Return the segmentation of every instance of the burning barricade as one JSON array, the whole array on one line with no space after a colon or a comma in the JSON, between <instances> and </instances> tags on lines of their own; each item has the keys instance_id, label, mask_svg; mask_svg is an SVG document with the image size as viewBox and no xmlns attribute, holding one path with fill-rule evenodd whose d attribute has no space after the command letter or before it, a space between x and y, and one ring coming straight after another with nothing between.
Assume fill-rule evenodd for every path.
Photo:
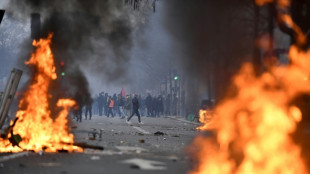
<instances>
[{"instance_id":1,"label":"burning barricade","mask_svg":"<svg viewBox=\"0 0 310 174\"><path fill-rule=\"evenodd\" d=\"M81 147L74 145L74 137L72 133L69 133L70 129L68 125L67 117L72 107L76 105L75 101L71 99L59 99L56 105L58 113L54 120L51 115L52 113L49 104L52 95L48 92L52 81L57 79L56 70L53 55L50 46L53 34L49 34L48 38L37 41L33 41L33 46L37 48L32 54L29 61L25 62L28 66L32 66L34 69L33 77L31 79L31 83L27 90L23 94L19 104L19 110L17 113L15 122L11 122L10 126L11 128L10 133L6 139L0 138L0 152L17 152L27 150L38 152L40 151L51 152L63 151L64 150L70 152L82 152L83 150Z\"/></svg>"}]
</instances>

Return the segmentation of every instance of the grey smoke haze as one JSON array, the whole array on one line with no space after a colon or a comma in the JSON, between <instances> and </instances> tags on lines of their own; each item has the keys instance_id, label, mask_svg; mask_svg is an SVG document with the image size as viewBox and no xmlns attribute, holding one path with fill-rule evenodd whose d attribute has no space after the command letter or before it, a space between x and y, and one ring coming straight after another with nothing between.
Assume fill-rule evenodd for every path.
<instances>
[{"instance_id":1,"label":"grey smoke haze","mask_svg":"<svg viewBox=\"0 0 310 174\"><path fill-rule=\"evenodd\" d=\"M188 83L187 90L192 97L192 101L196 101L200 98L218 99L224 96L226 90L229 85L231 76L238 70L242 62L249 59L254 45L254 39L251 18L244 20L252 10L248 9L241 5L247 5L250 9L253 4L244 4L229 0L221 0L217 1L211 0L196 0L192 1L182 0L170 0L165 2L166 12L165 25L170 33L174 38L174 42L178 42L181 51L176 56L182 64L183 69L187 75Z\"/></svg>"},{"instance_id":2,"label":"grey smoke haze","mask_svg":"<svg viewBox=\"0 0 310 174\"><path fill-rule=\"evenodd\" d=\"M60 75L61 68L58 64L62 61L66 62L64 68L66 73L65 77L59 78L61 89L68 91L74 96L78 91L90 98L90 93L86 78L83 72L87 71L90 76L94 76L111 81L127 82L126 70L125 66L128 62L130 56L129 52L132 46L132 31L143 23L147 15L144 13L143 9L139 12L133 11L131 7L124 5L124 1L94 0L68 0L64 1L60 0L56 0L52 1L48 0L10 0L8 6L8 10L14 18L25 19L29 18L31 13L35 12L41 14L41 37L46 37L48 33L53 32L52 48L56 62L58 73ZM29 58L29 54L31 51L31 40L25 42L20 58L18 62L22 63Z\"/></svg>"},{"instance_id":3,"label":"grey smoke haze","mask_svg":"<svg viewBox=\"0 0 310 174\"><path fill-rule=\"evenodd\" d=\"M192 96L197 102L197 98L218 98L228 85L230 77L239 67L243 61L248 59L253 47L253 32L251 27L241 19L246 10L241 10L240 5L230 0L215 1L211 0L175 0L157 1L157 12L149 16L145 11L133 12L131 7L124 6L123 1L92 0L90 1L76 0L62 1L58 0L54 1L24 0L25 1L12 0L9 6L15 17L22 18L29 18L31 12L39 12L42 16L42 36L46 36L49 31L53 31L55 35L53 42L53 50L57 61L66 60L68 85L69 83L70 72L76 70L87 77L87 81L91 82L90 91L96 93L102 89L113 92L119 92L120 89L111 90L118 84L123 87L131 88L133 92L140 92L146 89L158 88L159 81L167 75L169 68L177 69L186 80L188 96ZM29 59L27 52L32 49L25 46L22 58ZM149 20L148 29L140 29L141 25L145 27L143 23ZM211 79L211 94L207 93L210 79ZM24 45L31 46L30 41Z\"/></svg>"}]
</instances>

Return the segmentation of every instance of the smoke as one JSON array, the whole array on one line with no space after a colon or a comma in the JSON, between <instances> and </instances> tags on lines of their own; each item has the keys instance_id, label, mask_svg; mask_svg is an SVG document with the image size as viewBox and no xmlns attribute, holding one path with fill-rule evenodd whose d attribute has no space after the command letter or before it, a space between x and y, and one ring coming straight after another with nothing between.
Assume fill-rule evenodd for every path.
<instances>
[{"instance_id":1,"label":"smoke","mask_svg":"<svg viewBox=\"0 0 310 174\"><path fill-rule=\"evenodd\" d=\"M98 0L65 0L67 1L59 0L11 0L8 5L8 10L15 18L24 19L29 18L31 13L39 13L41 16L41 27L39 37L46 37L50 32L54 33L52 44L52 50L54 54L56 64L56 68L59 77L57 83L62 91L53 91L53 93L63 94L66 90L69 97L73 97L79 94L83 95L83 100L82 105L91 100L91 93L89 90L88 82L84 73L87 72L94 76L113 81L126 81L126 64L129 59L129 52L132 46L132 31L136 28L140 27L145 22L147 14L143 10L148 8L140 8L140 11L134 11L131 6L125 4L124 1ZM19 62L23 62L28 59L31 51L30 45L30 40L26 40L25 46L22 50ZM60 66L60 62L64 62L64 66ZM140 4L143 5L147 6L146 2ZM60 75L64 72L65 76Z\"/></svg>"},{"instance_id":2,"label":"smoke","mask_svg":"<svg viewBox=\"0 0 310 174\"><path fill-rule=\"evenodd\" d=\"M253 12L253 4L245 2L239 3L235 1L225 0L216 1L210 0L197 0L193 1L181 0L170 0L166 2L166 22L167 30L173 35L175 42L180 42L179 51L175 57L181 62L181 68L187 76L187 88L189 103L196 103L201 99L216 99L217 101L224 96L226 90L229 85L231 76L238 70L242 62L249 59L253 49L254 38L253 29L254 22L251 17Z\"/></svg>"}]
</instances>

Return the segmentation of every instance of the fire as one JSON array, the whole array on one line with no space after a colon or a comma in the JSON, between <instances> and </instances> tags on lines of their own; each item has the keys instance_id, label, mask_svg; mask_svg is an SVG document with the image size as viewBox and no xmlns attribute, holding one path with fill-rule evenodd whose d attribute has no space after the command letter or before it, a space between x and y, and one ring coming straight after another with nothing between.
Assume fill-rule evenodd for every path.
<instances>
[{"instance_id":1,"label":"fire","mask_svg":"<svg viewBox=\"0 0 310 174\"><path fill-rule=\"evenodd\" d=\"M204 124L196 129L203 130L208 130L213 128L212 123L213 123L212 121L213 115L213 111L209 109L201 109L199 112L199 122Z\"/></svg>"},{"instance_id":2,"label":"fire","mask_svg":"<svg viewBox=\"0 0 310 174\"><path fill-rule=\"evenodd\" d=\"M61 110L55 120L52 119L50 110L49 109L49 100L52 96L49 92L50 83L57 78L53 55L50 47L52 36L50 33L47 39L41 39L38 41L33 40L33 44L36 48L29 61L25 62L28 65L34 66L36 70L31 84L28 89L24 94L19 104L19 110L16 116L18 119L13 129L15 135L19 134L22 140L19 144L19 147L13 145L7 140L0 139L0 152L16 152L26 150L32 150L36 152L43 150L47 152L57 152L57 150L66 150L70 152L81 152L82 150L80 147L72 145L74 142L74 136L69 131L67 116L71 108L75 105L75 101L68 99L60 99L57 103L57 107Z\"/></svg>"},{"instance_id":3,"label":"fire","mask_svg":"<svg viewBox=\"0 0 310 174\"><path fill-rule=\"evenodd\" d=\"M310 83L309 79L310 71L310 50L306 51L302 51L296 46L291 46L289 53L290 64L286 66L272 66L268 72L264 72L260 77L255 76L253 65L249 63L244 64L239 73L233 78L233 82L236 92L235 96L224 100L215 108L212 120L212 136L203 135L196 137L189 149L194 156L195 163L193 171L189 174L248 174L252 173L269 174L296 174L304 174L308 173L304 161L301 156L301 148L294 143L290 135L296 131L297 125L302 119L302 114L300 109L291 103L299 94L310 94ZM294 31L297 39L297 44L303 44L305 41L305 36L288 15L283 15L282 20L289 24ZM210 131L210 122L206 118L206 111L200 111L200 121L205 124L197 129ZM268 2L274 2L271 0L256 0L261 3ZM278 1L284 4L290 4L285 1Z\"/></svg>"},{"instance_id":4,"label":"fire","mask_svg":"<svg viewBox=\"0 0 310 174\"><path fill-rule=\"evenodd\" d=\"M290 54L292 64L286 67L285 66L275 67L270 72L266 72L260 77L255 77L253 67L249 64L245 64L238 75L234 79L234 83L237 88L237 95L224 101L215 108L216 118L214 127L215 127L216 140L212 141L212 137L199 137L194 140L193 147L201 149L197 152L198 165L191 174L213 173L224 174L236 173L240 174L257 173L271 174L276 173L307 173L303 160L301 158L301 148L294 144L290 136L296 129L296 124L301 121L302 115L299 108L289 103L300 93L310 93L310 83L308 79L310 72L309 68L310 62L310 50L306 54L300 51L295 47L291 47ZM201 130L208 130L208 123L205 118L206 111L202 111L200 120L206 124L200 127Z\"/></svg>"}]
</instances>

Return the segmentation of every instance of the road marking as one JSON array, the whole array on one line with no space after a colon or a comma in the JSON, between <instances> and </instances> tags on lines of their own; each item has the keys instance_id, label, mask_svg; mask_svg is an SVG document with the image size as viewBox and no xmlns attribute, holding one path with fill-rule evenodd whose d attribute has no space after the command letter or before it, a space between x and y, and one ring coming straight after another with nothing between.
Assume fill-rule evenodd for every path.
<instances>
[{"instance_id":1,"label":"road marking","mask_svg":"<svg viewBox=\"0 0 310 174\"><path fill-rule=\"evenodd\" d=\"M142 129L142 128L134 126L132 126L132 127L141 132L144 134L151 134L151 133L147 131Z\"/></svg>"},{"instance_id":2,"label":"road marking","mask_svg":"<svg viewBox=\"0 0 310 174\"><path fill-rule=\"evenodd\" d=\"M163 165L166 165L165 163L156 161L142 159L136 158L131 158L133 159L129 159L121 162L127 164L132 164L137 166L140 168L138 169L145 170L166 170L167 168L168 167L164 166ZM157 165L162 165L161 167Z\"/></svg>"},{"instance_id":3,"label":"road marking","mask_svg":"<svg viewBox=\"0 0 310 174\"><path fill-rule=\"evenodd\" d=\"M0 157L0 162L2 162L17 158L29 155L31 153L29 152L19 152L21 153L11 154L13 155L4 156Z\"/></svg>"},{"instance_id":4,"label":"road marking","mask_svg":"<svg viewBox=\"0 0 310 174\"><path fill-rule=\"evenodd\" d=\"M114 147L121 151L125 152L134 151L139 152L148 151L146 149L139 147L124 146L116 146Z\"/></svg>"}]
</instances>

